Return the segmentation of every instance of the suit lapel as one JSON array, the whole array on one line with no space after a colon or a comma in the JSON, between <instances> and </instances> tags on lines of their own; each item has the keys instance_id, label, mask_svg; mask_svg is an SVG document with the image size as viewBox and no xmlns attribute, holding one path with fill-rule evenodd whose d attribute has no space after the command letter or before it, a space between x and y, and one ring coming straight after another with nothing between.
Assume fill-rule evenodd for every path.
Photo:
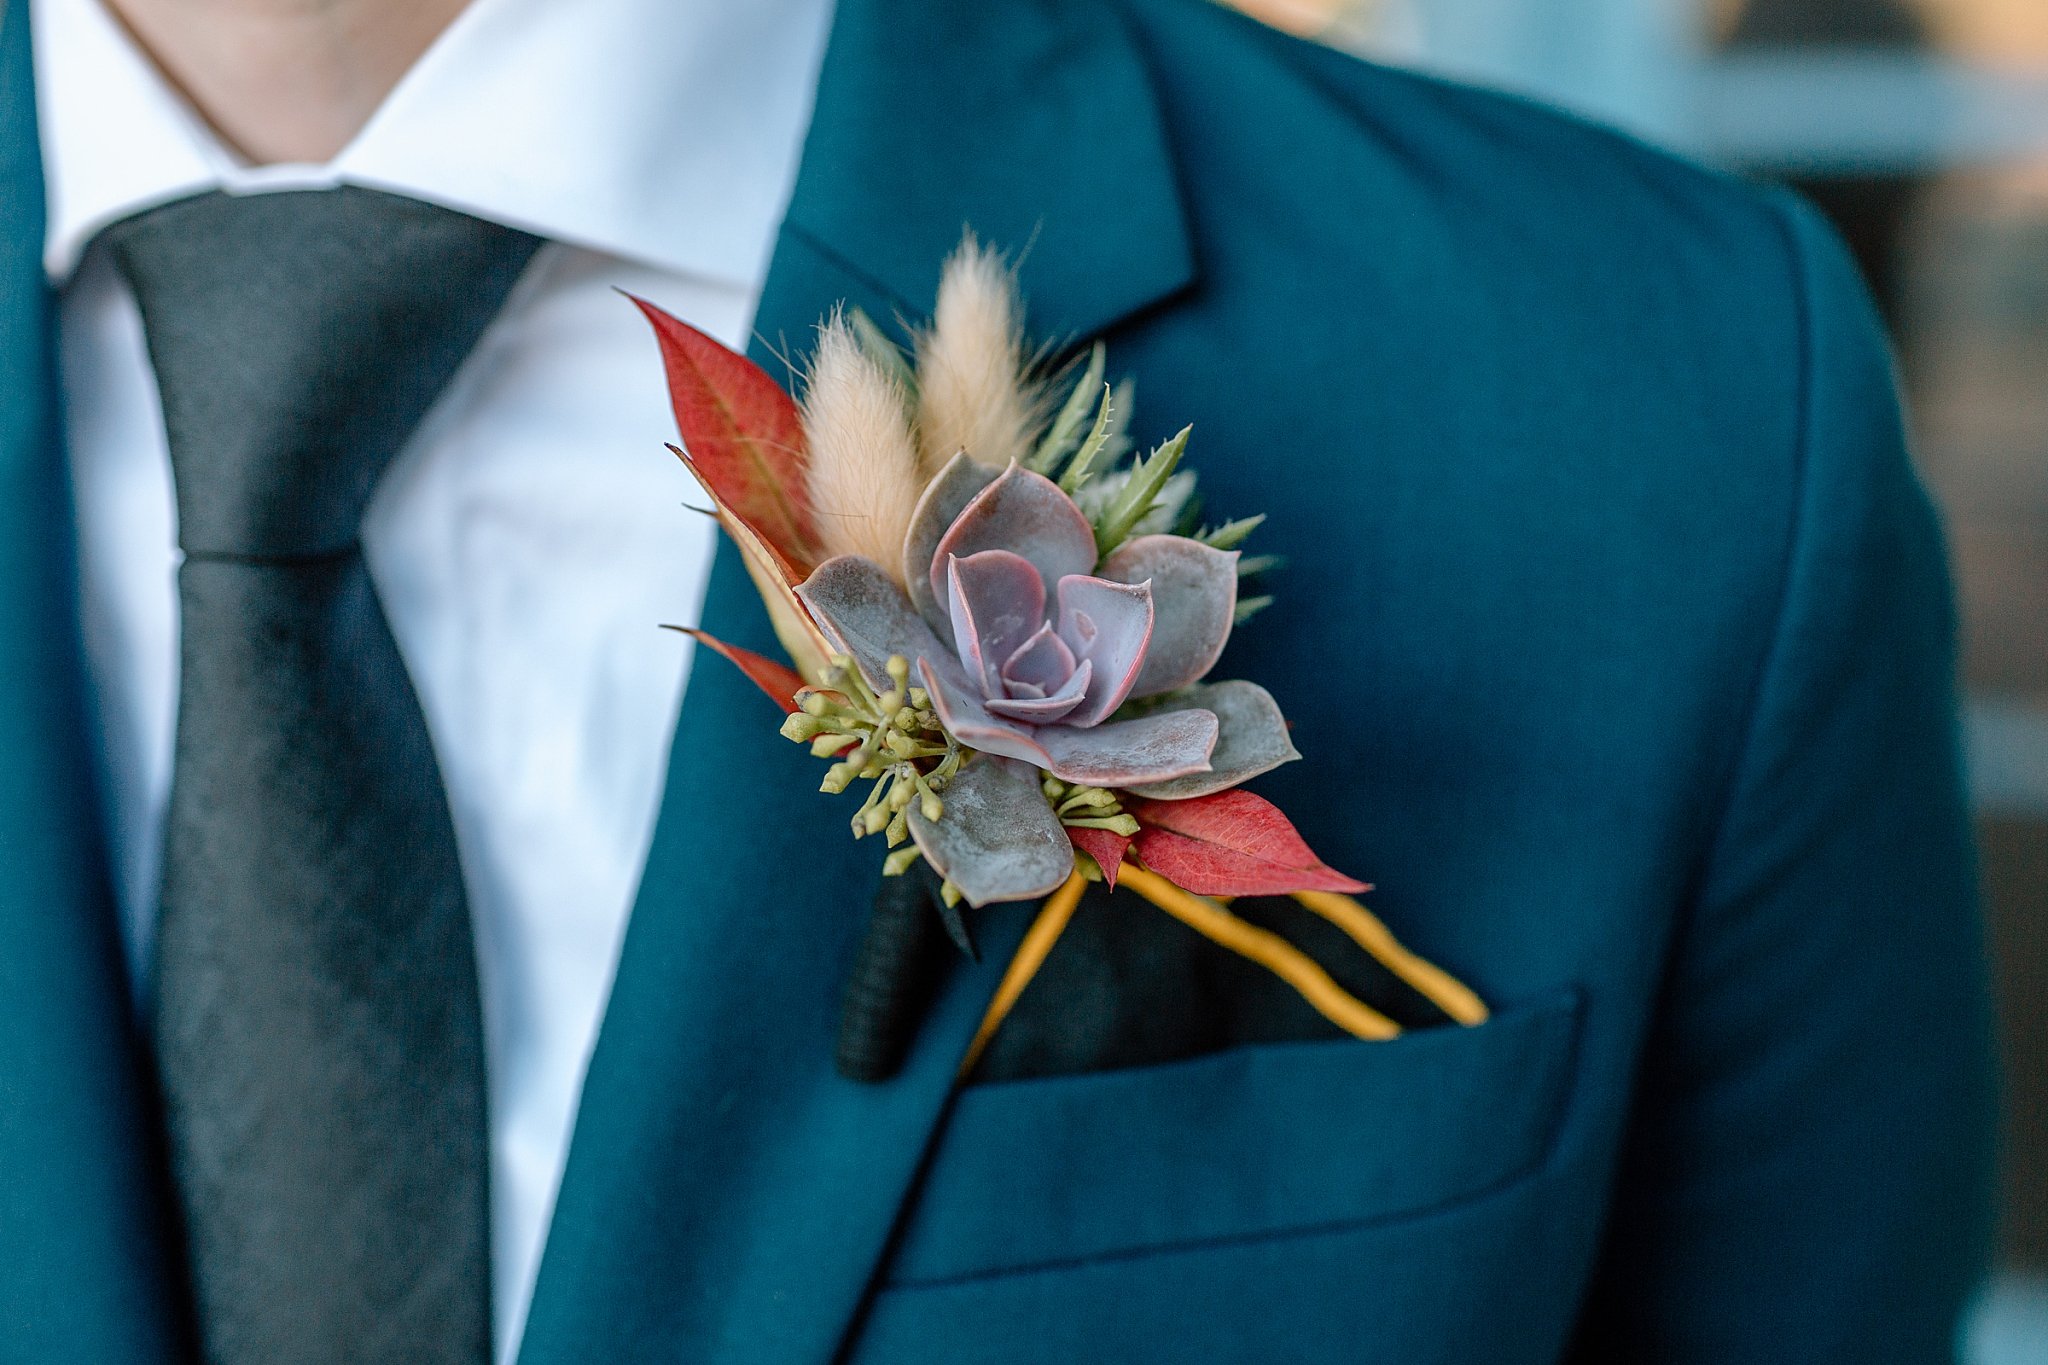
<instances>
[{"instance_id":1,"label":"suit lapel","mask_svg":"<svg viewBox=\"0 0 2048 1365\"><path fill-rule=\"evenodd\" d=\"M847 805L817 794L818 764L776 734L777 714L736 672L700 656L677 727L665 801L585 1092L522 1349L523 1362L676 1357L763 1365L830 1360L856 1315L949 1095L957 1062L1031 909L1002 906L977 916L984 960L953 971L899 1076L883 1085L846 1082L831 1065L840 992L878 880L879 847L847 837ZM842 299L880 319L928 312L940 262L968 225L993 244L1022 253L1025 287L1039 333L1078 340L1180 289L1192 276L1187 237L1147 80L1125 33L1097 1L960 5L937 0L842 0L796 189L761 304L754 358L768 365L806 341L817 318ZM766 652L775 648L763 611L730 547L720 547L702 620L713 634Z\"/></svg>"},{"instance_id":2,"label":"suit lapel","mask_svg":"<svg viewBox=\"0 0 2048 1365\"><path fill-rule=\"evenodd\" d=\"M0 1305L0 1356L21 1360L174 1358L184 1339L165 1233L167 1204L97 826L84 722L69 509L56 420L51 303L40 260L44 210L24 1L0 2L0 755L0 1073Z\"/></svg>"},{"instance_id":3,"label":"suit lapel","mask_svg":"<svg viewBox=\"0 0 2048 1365\"><path fill-rule=\"evenodd\" d=\"M967 229L1017 257L1034 333L1043 340L1077 341L1177 292L1194 278L1192 248L1151 78L1115 8L1098 0L987 0L951 5L938 0L842 0L788 222L834 252L874 285L911 305L913 318L929 315L940 264Z\"/></svg>"}]
</instances>

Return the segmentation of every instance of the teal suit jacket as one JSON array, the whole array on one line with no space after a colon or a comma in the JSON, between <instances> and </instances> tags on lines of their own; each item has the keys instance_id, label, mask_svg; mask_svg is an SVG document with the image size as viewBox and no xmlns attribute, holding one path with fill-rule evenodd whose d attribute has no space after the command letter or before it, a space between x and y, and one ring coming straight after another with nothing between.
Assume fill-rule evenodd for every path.
<instances>
[{"instance_id":1,"label":"teal suit jacket","mask_svg":"<svg viewBox=\"0 0 2048 1365\"><path fill-rule=\"evenodd\" d=\"M1307 759L1261 782L1330 862L1370 877L1391 926L1496 1004L1492 1022L1398 1039L1244 1046L1182 1063L957 1090L951 1077L1027 908L982 915L983 961L957 964L899 1077L863 1086L833 1073L834 1011L878 868L736 672L699 668L682 709L667 797L588 1082L520 1359L773 1362L1929 1362L1944 1358L1981 1249L1986 1194L1987 1022L1951 702L1951 614L1938 529L1906 460L1885 347L1850 262L1811 210L1521 103L1358 64L1188 0L843 0L799 180L761 307L762 358L842 298L881 318L920 315L963 225L1020 254L1036 331L1075 346L1100 335L1137 383L1142 435L1190 422L1211 508L1271 513L1261 544L1288 556L1278 604L1239 633L1222 668L1279 694ZM24 9L8 2L0 81L0 1360L137 1363L180 1358L187 1337L143 1052L126 1002L85 726ZM718 636L771 648L764 617L737 561L721 552L704 617Z\"/></svg>"}]
</instances>

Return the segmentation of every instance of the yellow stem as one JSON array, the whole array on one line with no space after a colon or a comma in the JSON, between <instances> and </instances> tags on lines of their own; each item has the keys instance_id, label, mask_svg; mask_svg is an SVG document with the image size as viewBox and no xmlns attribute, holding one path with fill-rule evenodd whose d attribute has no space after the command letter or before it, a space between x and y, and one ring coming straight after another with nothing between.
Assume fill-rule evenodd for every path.
<instances>
[{"instance_id":1,"label":"yellow stem","mask_svg":"<svg viewBox=\"0 0 2048 1365\"><path fill-rule=\"evenodd\" d=\"M1220 945L1261 965L1292 986L1312 1007L1350 1035L1364 1040L1386 1040L1400 1035L1400 1025L1345 991L1323 968L1284 939L1229 912L1217 900L1193 895L1157 874L1126 861L1117 872L1120 884ZM1328 892L1294 892L1297 902L1326 919L1461 1025L1485 1022L1489 1011L1476 994L1445 971L1404 948L1378 918L1352 898ZM972 1072L990 1042L1067 927L1087 886L1078 871L1045 902L1010 962L957 1072L963 1080Z\"/></svg>"},{"instance_id":2,"label":"yellow stem","mask_svg":"<svg viewBox=\"0 0 2048 1365\"><path fill-rule=\"evenodd\" d=\"M1352 1036L1367 1040L1384 1040L1399 1036L1401 1029L1393 1020L1359 1001L1336 983L1318 964L1278 936L1237 917L1214 903L1189 893L1158 874L1127 863L1119 870L1119 885L1126 885L1155 905L1225 947L1259 963L1292 986L1316 1010Z\"/></svg>"},{"instance_id":3,"label":"yellow stem","mask_svg":"<svg viewBox=\"0 0 2048 1365\"><path fill-rule=\"evenodd\" d=\"M1352 898L1331 892L1305 891L1293 893L1294 900L1330 921L1360 946L1461 1025L1475 1025L1486 1021L1490 1012L1476 994L1450 974L1406 949L1376 916Z\"/></svg>"}]
</instances>

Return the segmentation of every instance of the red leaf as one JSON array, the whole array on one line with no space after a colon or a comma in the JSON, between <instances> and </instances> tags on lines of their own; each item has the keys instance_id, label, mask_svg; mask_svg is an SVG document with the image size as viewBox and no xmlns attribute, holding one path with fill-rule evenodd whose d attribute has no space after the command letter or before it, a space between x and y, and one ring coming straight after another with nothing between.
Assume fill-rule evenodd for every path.
<instances>
[{"instance_id":1,"label":"red leaf","mask_svg":"<svg viewBox=\"0 0 2048 1365\"><path fill-rule=\"evenodd\" d=\"M1357 893L1371 888L1328 867L1318 859L1275 805L1241 788L1180 801L1127 801L1125 808L1142 826L1133 843L1144 865L1194 894L1223 896L1284 894L1305 889Z\"/></svg>"},{"instance_id":2,"label":"red leaf","mask_svg":"<svg viewBox=\"0 0 2048 1365\"><path fill-rule=\"evenodd\" d=\"M736 547L749 576L761 596L777 636L801 672L812 678L822 677L833 651L794 590L805 577L730 509L682 449L671 444L670 448L713 502L716 517Z\"/></svg>"},{"instance_id":3,"label":"red leaf","mask_svg":"<svg viewBox=\"0 0 2048 1365\"><path fill-rule=\"evenodd\" d=\"M731 662L784 709L785 713L794 713L798 708L794 697L805 685L803 679L792 669L776 661L749 650L726 643L698 629L686 627L669 627L689 636Z\"/></svg>"},{"instance_id":4,"label":"red leaf","mask_svg":"<svg viewBox=\"0 0 2048 1365\"><path fill-rule=\"evenodd\" d=\"M1066 833L1075 847L1090 855L1102 869L1107 885L1113 889L1125 853L1132 841L1131 837L1103 829L1067 827Z\"/></svg>"},{"instance_id":5,"label":"red leaf","mask_svg":"<svg viewBox=\"0 0 2048 1365\"><path fill-rule=\"evenodd\" d=\"M814 564L812 524L806 487L807 450L796 405L770 375L741 355L644 300L628 295L652 323L662 355L673 409L689 463L725 511L739 519L797 571L793 579L800 580Z\"/></svg>"}]
</instances>

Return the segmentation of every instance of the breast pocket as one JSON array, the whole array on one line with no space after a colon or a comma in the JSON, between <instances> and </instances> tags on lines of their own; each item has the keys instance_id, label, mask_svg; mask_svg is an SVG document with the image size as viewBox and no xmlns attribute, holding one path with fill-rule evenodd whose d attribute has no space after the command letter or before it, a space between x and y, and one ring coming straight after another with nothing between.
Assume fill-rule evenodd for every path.
<instances>
[{"instance_id":1,"label":"breast pocket","mask_svg":"<svg viewBox=\"0 0 2048 1365\"><path fill-rule=\"evenodd\" d=\"M1345 1226L1424 1211L1501 1187L1538 1166L1555 1131L1572 1072L1580 1001L1573 991L1503 1012L1477 1026L1432 1028L1382 1042L1302 1042L1247 1046L1167 1065L969 1087L958 1097L906 1223L888 1275L891 1284L911 1286L1229 1240Z\"/></svg>"}]
</instances>

